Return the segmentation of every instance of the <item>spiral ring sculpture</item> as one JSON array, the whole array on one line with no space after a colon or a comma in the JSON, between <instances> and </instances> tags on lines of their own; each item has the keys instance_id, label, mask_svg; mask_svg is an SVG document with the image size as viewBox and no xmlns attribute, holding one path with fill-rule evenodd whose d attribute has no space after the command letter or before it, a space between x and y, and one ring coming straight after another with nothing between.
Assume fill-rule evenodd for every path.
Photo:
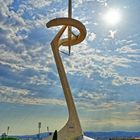
<instances>
[{"instance_id":1,"label":"spiral ring sculpture","mask_svg":"<svg viewBox=\"0 0 140 140\"><path fill-rule=\"evenodd\" d=\"M51 46L56 64L58 72L62 86L64 93L68 109L69 117L67 122L65 125L58 133L57 139L60 140L72 140L83 139L83 133L79 119L74 102L71 92L70 88L66 75L64 68L59 51L59 48L62 46L66 46L70 47L73 45L79 44L81 42L85 39L86 35L86 29L84 25L79 21L70 17L66 18L57 18L50 21L45 25L48 27L48 28L58 26L62 26L62 27L51 42ZM69 31L68 34L68 38L62 39L61 38L61 37L66 29L67 27ZM78 35L76 35L71 31L71 28L75 28L80 31ZM52 136L51 136L44 140L52 140Z\"/></svg>"}]
</instances>

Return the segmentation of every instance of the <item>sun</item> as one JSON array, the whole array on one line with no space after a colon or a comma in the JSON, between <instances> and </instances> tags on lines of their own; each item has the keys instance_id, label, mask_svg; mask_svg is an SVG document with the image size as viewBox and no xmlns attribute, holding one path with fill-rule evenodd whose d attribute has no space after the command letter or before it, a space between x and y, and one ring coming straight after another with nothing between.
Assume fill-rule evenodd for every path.
<instances>
[{"instance_id":1,"label":"sun","mask_svg":"<svg viewBox=\"0 0 140 140\"><path fill-rule=\"evenodd\" d=\"M103 19L106 23L107 24L113 26L118 24L121 20L121 15L119 9L115 9L111 8L103 15Z\"/></svg>"}]
</instances>

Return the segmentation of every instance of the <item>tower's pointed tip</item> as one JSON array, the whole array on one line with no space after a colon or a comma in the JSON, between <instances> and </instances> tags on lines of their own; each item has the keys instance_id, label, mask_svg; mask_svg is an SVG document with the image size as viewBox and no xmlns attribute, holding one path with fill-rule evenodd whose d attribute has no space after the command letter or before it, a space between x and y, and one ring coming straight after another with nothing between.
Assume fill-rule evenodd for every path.
<instances>
[{"instance_id":1,"label":"tower's pointed tip","mask_svg":"<svg viewBox=\"0 0 140 140\"><path fill-rule=\"evenodd\" d=\"M67 47L69 48L69 55L70 57L71 50L71 46Z\"/></svg>"}]
</instances>

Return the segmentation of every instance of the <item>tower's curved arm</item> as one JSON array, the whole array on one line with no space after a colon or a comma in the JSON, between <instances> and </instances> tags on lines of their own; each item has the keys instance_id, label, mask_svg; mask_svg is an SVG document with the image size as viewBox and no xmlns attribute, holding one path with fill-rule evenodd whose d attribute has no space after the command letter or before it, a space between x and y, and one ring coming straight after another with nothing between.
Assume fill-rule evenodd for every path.
<instances>
[{"instance_id":1,"label":"tower's curved arm","mask_svg":"<svg viewBox=\"0 0 140 140\"><path fill-rule=\"evenodd\" d=\"M48 28L51 27L63 25L66 27L67 26L71 26L77 28L79 31L80 32L79 35L75 36L72 36L70 42L69 39L70 38L58 40L60 39L60 36L64 33L60 32L59 34L62 34L60 35L57 34L54 39L53 42L58 43L57 45L60 46L60 45L67 46L72 45L70 46L78 44L84 40L86 35L86 29L84 25L79 21L71 18L57 18L55 19L54 19L48 22L46 25Z\"/></svg>"}]
</instances>

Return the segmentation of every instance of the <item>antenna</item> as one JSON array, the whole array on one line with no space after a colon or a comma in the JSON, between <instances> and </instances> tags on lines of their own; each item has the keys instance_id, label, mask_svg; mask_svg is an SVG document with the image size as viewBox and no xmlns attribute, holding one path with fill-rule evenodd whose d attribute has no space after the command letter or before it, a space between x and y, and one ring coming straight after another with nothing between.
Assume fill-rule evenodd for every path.
<instances>
[{"instance_id":1,"label":"antenna","mask_svg":"<svg viewBox=\"0 0 140 140\"><path fill-rule=\"evenodd\" d=\"M68 38L69 46L68 44L69 50L69 56L71 51L70 39L71 41L72 28L71 26L68 26ZM72 18L72 2L73 1L69 0L68 5L68 18Z\"/></svg>"}]
</instances>

